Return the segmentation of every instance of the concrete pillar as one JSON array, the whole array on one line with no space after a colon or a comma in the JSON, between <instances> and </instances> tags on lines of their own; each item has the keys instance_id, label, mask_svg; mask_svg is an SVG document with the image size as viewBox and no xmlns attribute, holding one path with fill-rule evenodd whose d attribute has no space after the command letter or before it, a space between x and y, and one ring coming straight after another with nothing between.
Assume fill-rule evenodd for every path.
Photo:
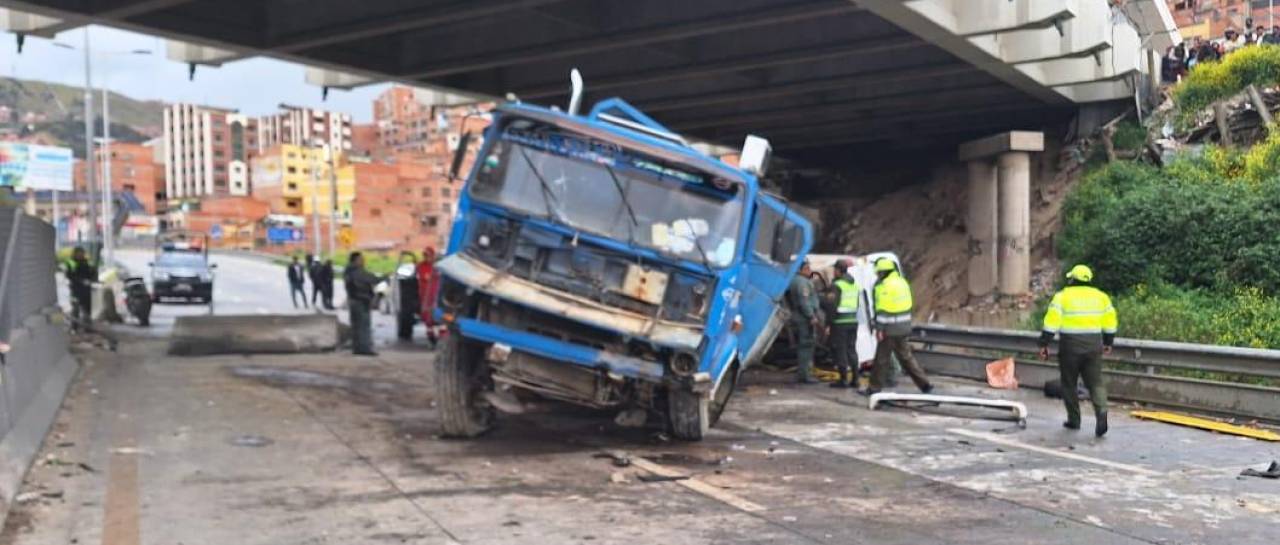
<instances>
[{"instance_id":1,"label":"concrete pillar","mask_svg":"<svg viewBox=\"0 0 1280 545\"><path fill-rule=\"evenodd\" d=\"M968 288L971 296L979 297L987 295L995 290L997 283L997 257L996 253L997 233L997 174L994 162L986 158L968 161L968 209L966 225L968 236Z\"/></svg>"},{"instance_id":2,"label":"concrete pillar","mask_svg":"<svg viewBox=\"0 0 1280 545\"><path fill-rule=\"evenodd\" d=\"M1024 151L1009 151L1000 154L997 159L998 197L998 228L999 250L998 286L1000 294L1019 295L1028 292L1030 280L1030 154Z\"/></svg>"}]
</instances>

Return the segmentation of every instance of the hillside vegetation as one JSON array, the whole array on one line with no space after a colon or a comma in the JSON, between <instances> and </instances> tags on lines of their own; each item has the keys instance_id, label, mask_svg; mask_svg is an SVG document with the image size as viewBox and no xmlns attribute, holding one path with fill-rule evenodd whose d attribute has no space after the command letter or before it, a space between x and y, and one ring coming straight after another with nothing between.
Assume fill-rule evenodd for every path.
<instances>
[{"instance_id":1,"label":"hillside vegetation","mask_svg":"<svg viewBox=\"0 0 1280 545\"><path fill-rule=\"evenodd\" d=\"M1080 262L1093 266L1098 286L1112 293L1121 316L1121 336L1280 349L1280 127L1271 127L1266 138L1242 149L1211 146L1185 152L1163 167L1139 162L1116 162L1094 169L1064 203L1064 228L1057 246L1064 268ZM1230 99L1250 85L1268 86L1280 83L1280 46L1243 48L1221 62L1199 64L1172 94L1182 120L1193 118L1215 102Z\"/></svg>"},{"instance_id":2,"label":"hillside vegetation","mask_svg":"<svg viewBox=\"0 0 1280 545\"><path fill-rule=\"evenodd\" d=\"M0 78L0 106L7 106L22 116L31 112L44 117L44 121L30 124L6 123L0 122L0 127L6 127L23 137L50 141L73 148L78 156L83 155L83 88L43 82L5 78ZM141 142L147 139L149 134L158 134L162 125L163 103L156 101L140 101L115 93L110 93L111 129L113 138L129 142ZM96 119L101 119L101 92L94 96ZM100 122L95 128L95 134L101 136Z\"/></svg>"}]
</instances>

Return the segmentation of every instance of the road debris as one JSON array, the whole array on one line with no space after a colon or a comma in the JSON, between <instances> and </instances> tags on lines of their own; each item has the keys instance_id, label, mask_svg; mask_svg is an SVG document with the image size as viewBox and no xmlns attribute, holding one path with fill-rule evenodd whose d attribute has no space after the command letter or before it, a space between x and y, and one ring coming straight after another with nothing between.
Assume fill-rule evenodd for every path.
<instances>
[{"instance_id":1,"label":"road debris","mask_svg":"<svg viewBox=\"0 0 1280 545\"><path fill-rule=\"evenodd\" d=\"M1247 468L1240 473L1241 476L1250 476L1271 479L1280 479L1280 462L1272 461L1269 467L1264 471L1259 471L1252 468Z\"/></svg>"},{"instance_id":2,"label":"road debris","mask_svg":"<svg viewBox=\"0 0 1280 545\"><path fill-rule=\"evenodd\" d=\"M1130 415L1137 418L1162 422L1227 434L1251 438L1266 441L1280 442L1280 434L1266 430L1232 424L1214 420L1176 413L1160 411L1131 411Z\"/></svg>"},{"instance_id":3,"label":"road debris","mask_svg":"<svg viewBox=\"0 0 1280 545\"><path fill-rule=\"evenodd\" d=\"M592 457L596 459L610 459L615 467L627 467L633 464L630 455L621 451L610 451L608 452L602 452L594 454Z\"/></svg>"},{"instance_id":4,"label":"road debris","mask_svg":"<svg viewBox=\"0 0 1280 545\"><path fill-rule=\"evenodd\" d=\"M614 484L626 484L630 482L627 478L626 474L622 471L618 471L610 474L610 482Z\"/></svg>"},{"instance_id":5,"label":"road debris","mask_svg":"<svg viewBox=\"0 0 1280 545\"><path fill-rule=\"evenodd\" d=\"M661 475L642 474L637 475L637 479L643 482L650 483L662 482L681 481L692 477L689 475Z\"/></svg>"}]
</instances>

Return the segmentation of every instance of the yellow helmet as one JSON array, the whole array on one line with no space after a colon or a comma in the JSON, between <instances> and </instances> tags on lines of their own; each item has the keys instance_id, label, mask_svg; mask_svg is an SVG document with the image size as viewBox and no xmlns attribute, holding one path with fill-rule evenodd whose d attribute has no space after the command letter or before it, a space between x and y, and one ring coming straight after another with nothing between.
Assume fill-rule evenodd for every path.
<instances>
[{"instance_id":1,"label":"yellow helmet","mask_svg":"<svg viewBox=\"0 0 1280 545\"><path fill-rule=\"evenodd\" d=\"M1066 278L1070 279L1074 279L1081 282L1090 282L1093 277L1093 272L1088 266L1080 264L1075 266L1066 274Z\"/></svg>"},{"instance_id":2,"label":"yellow helmet","mask_svg":"<svg viewBox=\"0 0 1280 545\"><path fill-rule=\"evenodd\" d=\"M888 272L895 271L897 267L895 263L889 258L882 257L876 260L874 268L876 272Z\"/></svg>"}]
</instances>

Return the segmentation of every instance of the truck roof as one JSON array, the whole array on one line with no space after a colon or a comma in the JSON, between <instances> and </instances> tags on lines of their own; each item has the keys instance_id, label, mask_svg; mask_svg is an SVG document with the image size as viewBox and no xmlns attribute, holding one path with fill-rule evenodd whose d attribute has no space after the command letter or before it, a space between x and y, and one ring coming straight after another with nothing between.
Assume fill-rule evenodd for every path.
<instances>
[{"instance_id":1,"label":"truck roof","mask_svg":"<svg viewBox=\"0 0 1280 545\"><path fill-rule=\"evenodd\" d=\"M683 141L679 136L619 98L611 98L598 102L587 115L571 115L554 109L522 103L509 103L498 106L498 112L534 120L569 130L635 150L654 157L700 170L708 174L741 183L754 191L758 186L758 181L753 175L696 150Z\"/></svg>"}]
</instances>

